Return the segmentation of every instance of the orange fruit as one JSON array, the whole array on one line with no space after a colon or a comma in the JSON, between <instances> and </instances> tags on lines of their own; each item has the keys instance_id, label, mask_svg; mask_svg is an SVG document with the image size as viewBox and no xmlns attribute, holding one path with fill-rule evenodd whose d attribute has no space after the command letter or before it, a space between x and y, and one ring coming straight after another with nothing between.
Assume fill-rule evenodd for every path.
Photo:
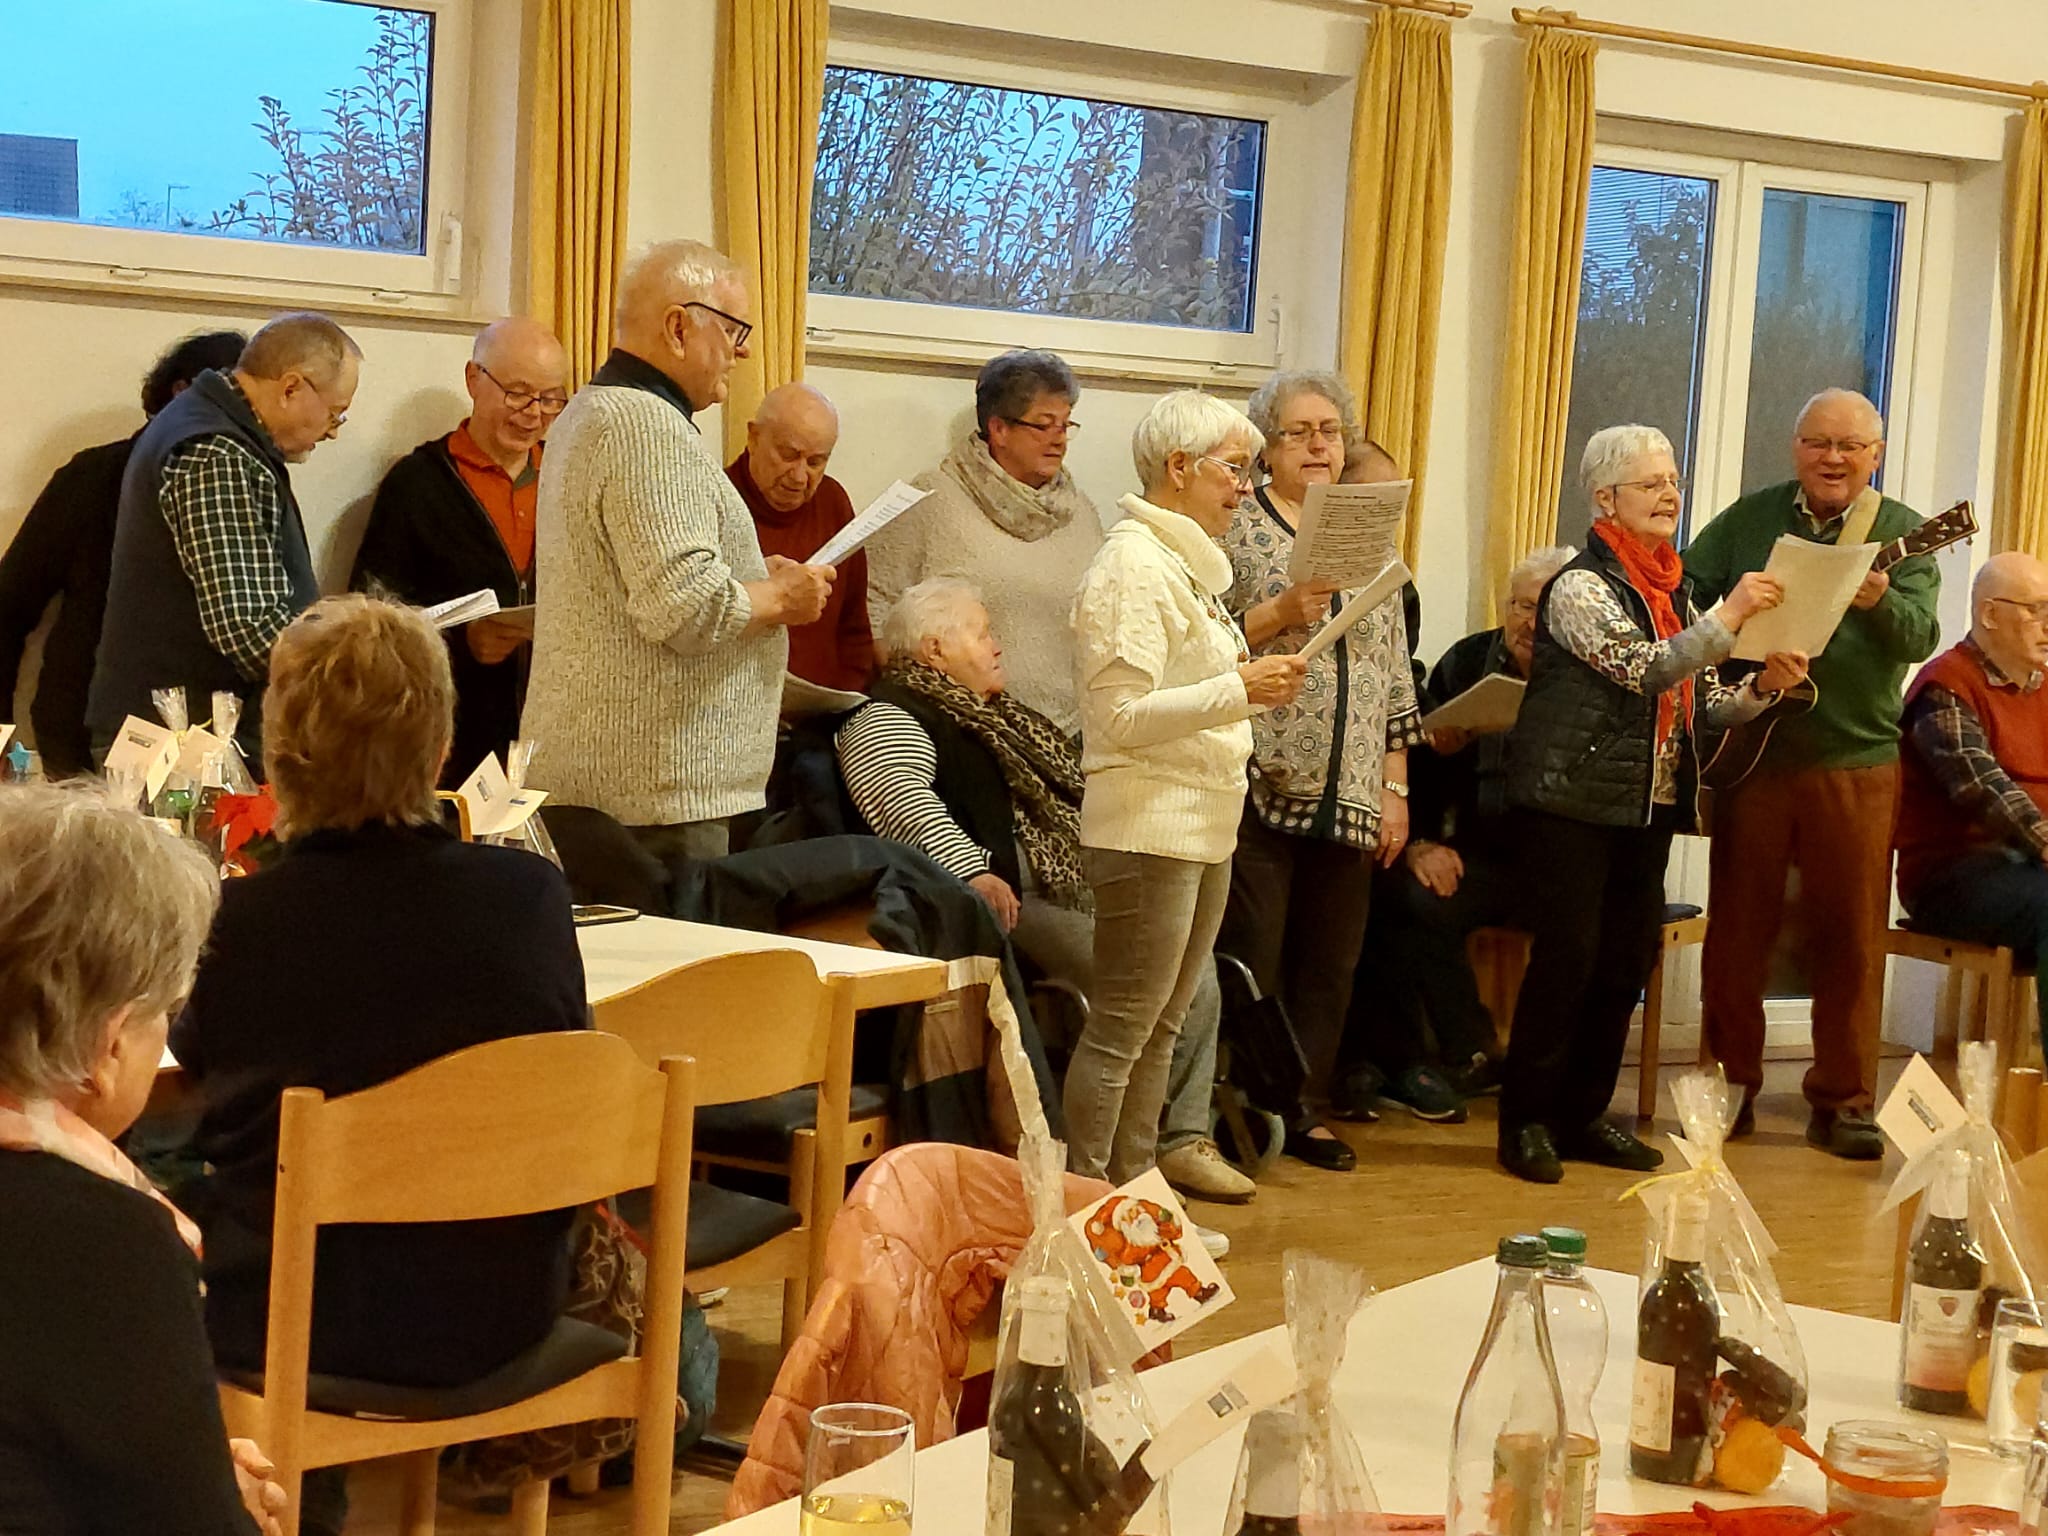
<instances>
[{"instance_id":1,"label":"orange fruit","mask_svg":"<svg viewBox=\"0 0 2048 1536\"><path fill-rule=\"evenodd\" d=\"M1966 1393L1973 1414L1981 1419L1988 1414L1991 1356L1987 1353L1977 1357L1968 1371L1966 1381Z\"/></svg>"},{"instance_id":2,"label":"orange fruit","mask_svg":"<svg viewBox=\"0 0 2048 1536\"><path fill-rule=\"evenodd\" d=\"M1754 1418L1742 1418L1730 1422L1714 1458L1714 1478L1721 1486L1740 1493L1757 1494L1769 1488L1782 1470L1785 1448L1772 1429Z\"/></svg>"}]
</instances>

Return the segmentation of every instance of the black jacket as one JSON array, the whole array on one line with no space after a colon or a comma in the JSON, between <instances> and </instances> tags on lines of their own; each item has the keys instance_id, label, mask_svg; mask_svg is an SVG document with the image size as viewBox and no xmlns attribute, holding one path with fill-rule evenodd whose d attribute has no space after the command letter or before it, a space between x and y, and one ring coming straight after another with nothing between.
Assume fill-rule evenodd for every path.
<instances>
[{"instance_id":1,"label":"black jacket","mask_svg":"<svg viewBox=\"0 0 2048 1536\"><path fill-rule=\"evenodd\" d=\"M1022 891L1014 806L1001 767L989 749L923 696L885 680L869 689L873 700L892 704L908 712L932 740L935 759L934 791L963 831L989 853L991 870L1016 891Z\"/></svg>"},{"instance_id":2,"label":"black jacket","mask_svg":"<svg viewBox=\"0 0 2048 1536\"><path fill-rule=\"evenodd\" d=\"M522 850L457 843L444 832L375 826L351 832L318 832L293 840L275 866L229 883L172 1046L205 1104L195 1148L214 1170L189 1204L205 1232L206 1320L217 1357L231 1368L260 1369L264 1347L281 1091L302 1084L337 1096L377 1085L451 1051L509 1036L586 1027L589 1014L566 882L550 863ZM318 1244L311 1358L313 1370L418 1387L459 1385L480 1377L545 1337L567 1296L568 1211L464 1223L349 1227L324 1231Z\"/></svg>"},{"instance_id":3,"label":"black jacket","mask_svg":"<svg viewBox=\"0 0 2048 1536\"><path fill-rule=\"evenodd\" d=\"M318 585L286 462L239 393L221 373L207 369L158 414L137 438L124 474L104 623L86 713L95 736L111 738L127 715L156 719L150 692L159 687L184 686L195 719L208 718L212 691L231 691L243 700L240 741L251 762L259 760L261 701L266 678L249 678L207 638L200 618L197 595L159 502L163 466L176 448L201 436L232 436L262 460L274 478L282 506L276 549L297 612L319 598Z\"/></svg>"},{"instance_id":4,"label":"black jacket","mask_svg":"<svg viewBox=\"0 0 2048 1536\"><path fill-rule=\"evenodd\" d=\"M388 471L377 492L350 583L355 591L381 589L408 603L426 607L489 587L504 609L533 602L531 583L515 568L489 516L463 480L443 437L420 445ZM443 782L451 786L465 780L487 754L496 752L502 761L518 731L529 666L529 648L522 646L497 665L485 666L471 654L461 628L446 632L457 701L454 739Z\"/></svg>"},{"instance_id":5,"label":"black jacket","mask_svg":"<svg viewBox=\"0 0 2048 1536\"><path fill-rule=\"evenodd\" d=\"M81 451L53 474L0 559L0 715L10 715L26 642L54 597L63 599L45 641L37 689L28 713L46 772L55 778L93 772L90 732L84 719L107 596L122 477L138 435Z\"/></svg>"},{"instance_id":6,"label":"black jacket","mask_svg":"<svg viewBox=\"0 0 2048 1536\"><path fill-rule=\"evenodd\" d=\"M1511 803L1598 825L1647 826L1652 821L1657 697L1634 692L1606 678L1555 640L1548 623L1554 577L1540 597L1530 681L1511 738L1509 796ZM1647 604L1627 580L1617 556L1597 538L1561 572L1590 570L1606 582L1646 638L1656 632ZM1677 795L1681 830L1689 830L1696 819L1697 778L1696 732L1681 721L1685 747ZM1673 596L1682 626L1696 620L1687 579Z\"/></svg>"},{"instance_id":7,"label":"black jacket","mask_svg":"<svg viewBox=\"0 0 2048 1536\"><path fill-rule=\"evenodd\" d=\"M1441 755L1426 746L1409 753L1412 838L1453 844L1462 850L1502 847L1508 803L1507 757L1512 732L1480 735L1455 754ZM1493 673L1515 675L1501 628L1471 634L1452 645L1438 661L1422 691L1426 710L1441 707Z\"/></svg>"}]
</instances>

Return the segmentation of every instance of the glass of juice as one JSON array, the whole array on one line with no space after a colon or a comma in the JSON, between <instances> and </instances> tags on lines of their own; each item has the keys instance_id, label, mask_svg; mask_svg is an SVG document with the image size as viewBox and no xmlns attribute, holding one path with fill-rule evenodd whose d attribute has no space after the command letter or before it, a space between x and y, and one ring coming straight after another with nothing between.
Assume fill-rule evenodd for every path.
<instances>
[{"instance_id":1,"label":"glass of juice","mask_svg":"<svg viewBox=\"0 0 2048 1536\"><path fill-rule=\"evenodd\" d=\"M2043 1381L2048 1379L2048 1304L2017 1298L2008 1298L1998 1302L1993 1322L1988 1389L1987 1436L1993 1448L2004 1455L2017 1458L2026 1455L2039 1417Z\"/></svg>"},{"instance_id":2,"label":"glass of juice","mask_svg":"<svg viewBox=\"0 0 2048 1536\"><path fill-rule=\"evenodd\" d=\"M823 1405L812 1412L806 1450L802 1501L801 1536L910 1536L914 1482L915 1431L910 1415L896 1408L872 1403L843 1403Z\"/></svg>"}]
</instances>

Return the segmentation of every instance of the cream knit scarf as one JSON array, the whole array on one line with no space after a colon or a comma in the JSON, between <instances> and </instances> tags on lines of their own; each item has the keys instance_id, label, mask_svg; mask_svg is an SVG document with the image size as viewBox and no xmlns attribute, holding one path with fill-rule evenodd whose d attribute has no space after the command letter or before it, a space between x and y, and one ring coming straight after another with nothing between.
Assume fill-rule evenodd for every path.
<instances>
[{"instance_id":1,"label":"cream knit scarf","mask_svg":"<svg viewBox=\"0 0 2048 1536\"><path fill-rule=\"evenodd\" d=\"M1092 506L1064 468L1043 488L1033 489L1011 476L994 461L982 437L971 435L955 447L942 463L941 471L952 478L993 523L1015 538L1028 542L1040 541L1067 526L1084 509L1092 513Z\"/></svg>"}]
</instances>

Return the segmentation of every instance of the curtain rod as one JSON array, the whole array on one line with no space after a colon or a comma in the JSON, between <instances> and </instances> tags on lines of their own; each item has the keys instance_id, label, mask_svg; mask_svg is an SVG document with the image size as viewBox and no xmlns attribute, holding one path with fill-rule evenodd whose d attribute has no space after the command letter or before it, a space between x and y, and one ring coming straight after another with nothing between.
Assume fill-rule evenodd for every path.
<instances>
[{"instance_id":1,"label":"curtain rod","mask_svg":"<svg viewBox=\"0 0 2048 1536\"><path fill-rule=\"evenodd\" d=\"M1883 62L1838 57L1809 51L1615 23L1583 19L1574 12L1545 7L1538 9L1515 7L1511 13L1517 24L1722 53L2034 100L2048 100L2048 82L2038 80L2028 84Z\"/></svg>"},{"instance_id":2,"label":"curtain rod","mask_svg":"<svg viewBox=\"0 0 2048 1536\"><path fill-rule=\"evenodd\" d=\"M1375 9L1408 10L1455 19L1463 19L1471 14L1474 6L1466 0L1293 0L1312 7L1354 13Z\"/></svg>"}]
</instances>

